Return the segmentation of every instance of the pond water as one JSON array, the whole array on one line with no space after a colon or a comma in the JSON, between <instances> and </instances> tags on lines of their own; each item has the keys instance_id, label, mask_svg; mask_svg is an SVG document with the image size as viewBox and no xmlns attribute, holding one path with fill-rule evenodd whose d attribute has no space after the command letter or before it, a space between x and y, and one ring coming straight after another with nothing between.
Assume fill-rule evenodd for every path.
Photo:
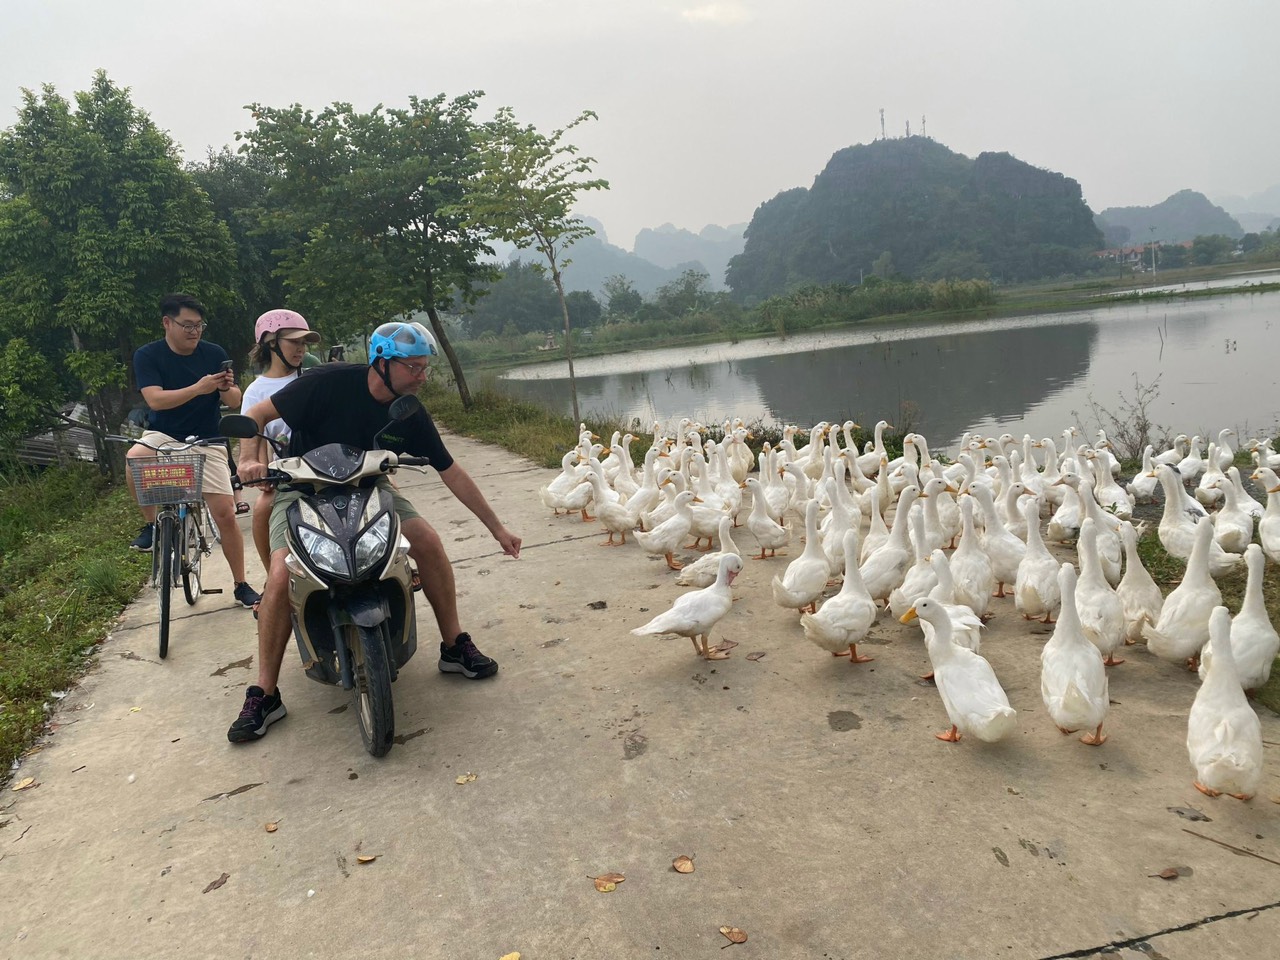
<instances>
[{"instance_id":1,"label":"pond water","mask_svg":"<svg viewBox=\"0 0 1280 960\"><path fill-rule=\"evenodd\" d=\"M956 443L965 431L1055 436L1070 423L1096 430L1090 400L1113 411L1136 398L1135 383L1159 387L1148 413L1160 428L1206 436L1230 425L1242 436L1274 435L1280 422L1280 294L1234 294L1191 301L1154 301L1071 312L985 320L864 325L845 331L619 354L575 361L580 411L649 431L655 420L669 426L683 416L714 424L734 416L777 424L853 420L869 427L881 418L900 425L906 416L940 451ZM572 412L565 362L514 368L499 378L498 389L565 413Z\"/></svg>"}]
</instances>

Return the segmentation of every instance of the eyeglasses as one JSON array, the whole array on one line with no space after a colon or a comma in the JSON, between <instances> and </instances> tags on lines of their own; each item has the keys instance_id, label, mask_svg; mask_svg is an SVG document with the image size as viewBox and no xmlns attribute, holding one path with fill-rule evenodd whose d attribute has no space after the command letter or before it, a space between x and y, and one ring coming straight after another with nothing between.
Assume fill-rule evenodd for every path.
<instances>
[{"instance_id":1,"label":"eyeglasses","mask_svg":"<svg viewBox=\"0 0 1280 960\"><path fill-rule=\"evenodd\" d=\"M201 332L208 326L208 322L192 323L183 323L170 319L171 324L180 328L189 333L196 333Z\"/></svg>"},{"instance_id":2,"label":"eyeglasses","mask_svg":"<svg viewBox=\"0 0 1280 960\"><path fill-rule=\"evenodd\" d=\"M399 358L390 358L395 362L403 366L409 370L413 376L418 377L425 376L428 366L426 363L414 364Z\"/></svg>"}]
</instances>

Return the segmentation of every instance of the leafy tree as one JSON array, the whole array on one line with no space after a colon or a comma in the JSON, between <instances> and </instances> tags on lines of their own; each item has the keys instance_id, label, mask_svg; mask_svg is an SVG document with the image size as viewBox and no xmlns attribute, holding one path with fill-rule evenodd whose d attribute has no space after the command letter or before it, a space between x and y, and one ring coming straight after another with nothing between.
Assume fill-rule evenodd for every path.
<instances>
[{"instance_id":1,"label":"leafy tree","mask_svg":"<svg viewBox=\"0 0 1280 960\"><path fill-rule=\"evenodd\" d=\"M600 325L603 317L603 308L593 293L586 291L571 291L566 296L565 300L572 327L579 329L593 328Z\"/></svg>"},{"instance_id":2,"label":"leafy tree","mask_svg":"<svg viewBox=\"0 0 1280 960\"><path fill-rule=\"evenodd\" d=\"M532 332L554 330L559 321L559 306L555 288L547 277L535 265L518 260L511 260L505 265L497 280L477 291L483 293L476 302L467 320L467 328L471 338L498 333L506 337ZM510 335L505 332L508 323L513 331Z\"/></svg>"},{"instance_id":3,"label":"leafy tree","mask_svg":"<svg viewBox=\"0 0 1280 960\"><path fill-rule=\"evenodd\" d=\"M86 400L92 422L102 433L117 429L137 392L130 391L133 349L158 336L158 302L165 293L180 289L200 297L217 315L229 301L235 259L227 227L217 219L208 197L183 170L171 140L130 99L128 88L118 88L99 70L88 90L75 94L75 108L47 84L39 94L25 89L17 123L0 134L0 331L3 340L26 335L29 350L38 350L60 389L41 398L48 405L79 396ZM0 390L7 392L16 382L11 378Z\"/></svg>"},{"instance_id":4,"label":"leafy tree","mask_svg":"<svg viewBox=\"0 0 1280 960\"><path fill-rule=\"evenodd\" d=\"M630 279L620 274L616 274L607 278L603 285L603 292L606 298L605 311L608 318L611 322L627 319L636 315L644 304L643 296L638 292Z\"/></svg>"},{"instance_id":5,"label":"leafy tree","mask_svg":"<svg viewBox=\"0 0 1280 960\"><path fill-rule=\"evenodd\" d=\"M565 127L544 135L531 126L519 125L511 109L503 107L484 129L480 138L482 169L470 206L471 224L490 231L492 235L521 249L535 248L544 259L559 297L564 328L574 421L580 421L573 363L571 321L564 291L562 272L572 263L564 254L577 239L595 234L593 230L570 212L581 191L608 189L607 180L589 177L595 160L579 154L578 147L563 140L566 134L596 115L586 110Z\"/></svg>"},{"instance_id":6,"label":"leafy tree","mask_svg":"<svg viewBox=\"0 0 1280 960\"><path fill-rule=\"evenodd\" d=\"M691 313L704 304L709 276L704 270L685 270L678 278L660 287L655 296L655 305L662 311L672 317L680 317Z\"/></svg>"},{"instance_id":7,"label":"leafy tree","mask_svg":"<svg viewBox=\"0 0 1280 960\"><path fill-rule=\"evenodd\" d=\"M895 273L894 263L892 253L886 250L872 263L871 270L874 275L883 280L891 279Z\"/></svg>"},{"instance_id":8,"label":"leafy tree","mask_svg":"<svg viewBox=\"0 0 1280 960\"><path fill-rule=\"evenodd\" d=\"M1234 251L1236 245L1235 240L1225 235L1215 234L1194 237L1192 248L1192 258L1197 265L1207 265L1222 262L1228 260Z\"/></svg>"},{"instance_id":9,"label":"leafy tree","mask_svg":"<svg viewBox=\"0 0 1280 960\"><path fill-rule=\"evenodd\" d=\"M251 105L256 127L243 135L249 157L272 173L271 188L261 221L265 227L301 239L284 249L281 268L293 305L318 321L322 330L336 341L364 335L378 323L424 311L449 362L465 408L473 402L461 367L439 313L475 299L475 284L494 278L493 267L480 262L480 255L490 253L482 234L462 217L469 182L477 170L475 110L481 93L471 92L447 102L443 95L428 99L410 97L408 109L377 107L365 114L348 104L337 102L317 114L296 104L282 109Z\"/></svg>"},{"instance_id":10,"label":"leafy tree","mask_svg":"<svg viewBox=\"0 0 1280 960\"><path fill-rule=\"evenodd\" d=\"M188 164L187 171L210 198L217 216L227 224L235 248L236 268L233 284L234 301L220 315L227 332L219 331L219 344L227 348L233 357L244 355L253 346L253 322L266 310L288 305L284 281L278 270L282 257L273 251L285 249L298 238L261 223L259 212L265 208L276 174L270 166L249 155L235 153L224 146L219 152L211 150L203 163Z\"/></svg>"}]
</instances>

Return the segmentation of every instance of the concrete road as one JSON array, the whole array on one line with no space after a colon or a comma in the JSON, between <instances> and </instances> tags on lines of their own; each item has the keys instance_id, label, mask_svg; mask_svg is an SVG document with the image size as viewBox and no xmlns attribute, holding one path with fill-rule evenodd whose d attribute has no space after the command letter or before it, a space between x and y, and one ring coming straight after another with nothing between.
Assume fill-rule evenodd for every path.
<instances>
[{"instance_id":1,"label":"concrete road","mask_svg":"<svg viewBox=\"0 0 1280 960\"><path fill-rule=\"evenodd\" d=\"M291 647L281 687L290 715L257 744L233 748L224 736L256 674L255 621L231 602L225 564L212 557L205 584L229 590L178 610L169 659L156 659L155 604L149 591L127 610L83 682L60 703L51 734L16 774L37 785L0 794L0 957L406 957L546 960L715 957L800 958L1032 958L1101 956L1186 958L1271 956L1280 940L1280 719L1261 710L1268 764L1260 794L1248 803L1196 793L1184 743L1196 677L1133 646L1111 674L1110 742L1091 748L1056 731L1039 700L1039 653L1049 628L1027 624L1001 599L982 646L1019 713L1017 734L999 745L935 740L947 721L935 689L917 680L928 668L918 629L882 617L865 649L876 661L855 667L805 642L795 614L774 606L767 582L788 560L749 561L735 591L741 599L712 635L738 644L727 661L702 662L685 639L634 638L628 633L678 596L673 573L634 545L604 550L599 525L547 515L536 490L554 475L498 449L455 437L448 443L525 543L523 559L511 561L432 475L401 474L401 484L441 532L455 560L465 624L502 670L478 683L436 670L434 619L419 600L420 651L395 684L398 743L382 761L364 754L347 694L305 679ZM591 878L615 871L627 878L610 893L598 892ZM721 926L745 930L748 942L732 946ZM696 864L690 875L671 869L681 854Z\"/></svg>"}]
</instances>

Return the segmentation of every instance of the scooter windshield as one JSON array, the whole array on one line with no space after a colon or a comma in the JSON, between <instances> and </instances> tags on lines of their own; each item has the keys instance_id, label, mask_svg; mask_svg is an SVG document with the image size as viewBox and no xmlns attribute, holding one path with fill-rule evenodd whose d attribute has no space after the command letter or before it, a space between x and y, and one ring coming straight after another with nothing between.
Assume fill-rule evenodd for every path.
<instances>
[{"instance_id":1,"label":"scooter windshield","mask_svg":"<svg viewBox=\"0 0 1280 960\"><path fill-rule=\"evenodd\" d=\"M339 482L345 481L358 473L362 466L365 451L340 443L331 443L311 450L302 456L303 461L317 473Z\"/></svg>"}]
</instances>

